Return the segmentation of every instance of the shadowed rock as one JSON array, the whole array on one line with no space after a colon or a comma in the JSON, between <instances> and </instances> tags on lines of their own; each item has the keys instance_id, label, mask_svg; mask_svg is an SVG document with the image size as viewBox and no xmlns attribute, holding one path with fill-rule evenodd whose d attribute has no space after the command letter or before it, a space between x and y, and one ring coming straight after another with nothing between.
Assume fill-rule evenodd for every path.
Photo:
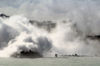
<instances>
[{"instance_id":1,"label":"shadowed rock","mask_svg":"<svg viewBox=\"0 0 100 66\"><path fill-rule=\"evenodd\" d=\"M1 12L0 17L4 18L8 18L11 17L6 15L2 13Z\"/></svg>"},{"instance_id":2,"label":"shadowed rock","mask_svg":"<svg viewBox=\"0 0 100 66\"><path fill-rule=\"evenodd\" d=\"M29 22L34 25L40 28L46 29L48 32L51 32L53 29L54 28L56 27L56 23L55 23L52 21L44 21L40 22L42 21L30 20Z\"/></svg>"},{"instance_id":3,"label":"shadowed rock","mask_svg":"<svg viewBox=\"0 0 100 66\"><path fill-rule=\"evenodd\" d=\"M43 56L37 52L34 52L30 50L28 51L21 51L21 52L17 54L18 53L13 54L12 57L19 58L39 58Z\"/></svg>"},{"instance_id":4,"label":"shadowed rock","mask_svg":"<svg viewBox=\"0 0 100 66\"><path fill-rule=\"evenodd\" d=\"M89 38L93 40L100 40L100 35L94 35L92 36L87 36L87 38Z\"/></svg>"}]
</instances>

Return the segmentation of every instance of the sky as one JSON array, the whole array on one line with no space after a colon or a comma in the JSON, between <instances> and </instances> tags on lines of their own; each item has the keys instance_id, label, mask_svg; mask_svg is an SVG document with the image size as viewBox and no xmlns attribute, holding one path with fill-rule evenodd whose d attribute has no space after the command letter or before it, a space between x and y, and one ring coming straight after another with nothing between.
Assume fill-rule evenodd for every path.
<instances>
[{"instance_id":1,"label":"sky","mask_svg":"<svg viewBox=\"0 0 100 66\"><path fill-rule=\"evenodd\" d=\"M86 13L87 11L87 13L92 10L94 14L95 10L96 12L100 11L100 6L99 8L100 4L100 0L0 0L0 12L3 13L7 14L8 15L24 15L28 18L30 19L43 20L58 20L63 19L61 20L69 18L74 18L72 17L77 15L75 14L80 14L82 11L82 13L84 12Z\"/></svg>"}]
</instances>

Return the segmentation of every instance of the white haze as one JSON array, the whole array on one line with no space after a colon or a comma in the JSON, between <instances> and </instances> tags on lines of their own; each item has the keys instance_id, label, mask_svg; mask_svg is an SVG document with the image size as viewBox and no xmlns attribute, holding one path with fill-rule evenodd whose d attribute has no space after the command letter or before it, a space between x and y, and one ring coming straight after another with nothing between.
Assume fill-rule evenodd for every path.
<instances>
[{"instance_id":1,"label":"white haze","mask_svg":"<svg viewBox=\"0 0 100 66\"><path fill-rule=\"evenodd\" d=\"M71 20L67 20L67 22L66 23L59 21L61 22L56 22L57 25L56 28L53 29L52 32L47 32L46 30L38 28L35 26L30 24L28 19L25 17L21 15L17 15L15 16L11 16L10 18L4 19L1 18L0 25L0 42L1 48L0 53L0 57L10 57L14 54L19 53L22 51L27 51L32 50L33 52L37 52L41 54L45 57L47 56L51 57L54 56L55 53L60 54L58 55L74 54L76 53L80 55L84 55L93 56L98 55L99 57L100 53L99 55L100 52L99 41L95 40L91 40L84 37L88 34L86 34L81 30L77 29L77 26L75 26L75 23L70 21ZM79 33L81 32L84 34L81 34ZM80 31L80 32L76 32L78 31L76 30Z\"/></svg>"},{"instance_id":2,"label":"white haze","mask_svg":"<svg viewBox=\"0 0 100 66\"><path fill-rule=\"evenodd\" d=\"M58 20L65 19L70 17L70 19L75 20L77 20L73 18L76 17L76 14L78 18L82 18L80 17L84 16L84 14L88 14L87 18L89 16L93 17L91 16L94 15L94 17L92 18L99 16L100 6L99 8L100 4L100 1L98 0L26 0L28 1L24 0L0 0L0 12L6 13L6 14L10 15L23 14L27 17L32 19L43 20L52 20L50 19ZM99 18L94 19L96 20Z\"/></svg>"},{"instance_id":3,"label":"white haze","mask_svg":"<svg viewBox=\"0 0 100 66\"><path fill-rule=\"evenodd\" d=\"M88 35L100 35L100 31L99 27L100 23L100 1L98 0L27 0L29 1L22 0L18 0L20 1L15 0L16 3L14 3L14 0L4 0L0 2L1 3L0 7L0 11L9 15L15 15L10 17L11 18L5 19L0 18L0 48L1 48L0 52L0 56L3 57L10 57L12 54L17 53L18 53L23 50L27 51L30 50L38 52L44 56L54 56L55 53L61 54L74 54L76 53L82 55L96 56L100 56L100 42L97 40L92 40L85 37ZM57 20L55 23L57 24L56 29L55 27L51 33L48 33L46 30L37 28L33 25L29 24L29 19L44 20ZM67 22L68 23L64 23L60 20L66 20ZM17 14L22 14L20 15L16 15ZM22 16L23 15L25 16ZM74 25L75 24L77 25Z\"/></svg>"}]
</instances>

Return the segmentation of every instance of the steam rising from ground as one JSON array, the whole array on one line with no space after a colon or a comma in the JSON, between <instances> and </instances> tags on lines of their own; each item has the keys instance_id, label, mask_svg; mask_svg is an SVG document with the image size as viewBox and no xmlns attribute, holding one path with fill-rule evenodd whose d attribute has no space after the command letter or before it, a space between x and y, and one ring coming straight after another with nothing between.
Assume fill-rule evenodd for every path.
<instances>
[{"instance_id":1,"label":"steam rising from ground","mask_svg":"<svg viewBox=\"0 0 100 66\"><path fill-rule=\"evenodd\" d=\"M54 56L55 52L56 53L60 55L70 54L74 54L76 53L80 55L96 56L100 56L99 41L100 40L92 40L87 38L86 36L90 34L91 36L91 33L88 33L88 34L82 30L78 29L79 23L75 22L70 22L72 21L68 20L65 22L60 22L62 21L56 22L54 23L56 23L56 27L52 30L49 32L43 28L39 28L38 26L32 25L26 17L19 15L21 16L15 15L17 16L12 16L9 18L0 18L0 57L11 57L15 54L19 54L23 51L27 52L31 50L32 52L36 52L40 54L40 55L44 57L48 56L50 57Z\"/></svg>"},{"instance_id":2,"label":"steam rising from ground","mask_svg":"<svg viewBox=\"0 0 100 66\"><path fill-rule=\"evenodd\" d=\"M3 12L10 15L17 15L15 16L11 16L10 18L0 18L0 57L10 57L14 54L20 54L21 51L30 51L30 50L38 53L44 57L47 56L54 56L55 53L60 54L74 54L76 53L80 55L99 56L100 56L100 41L99 39L93 40L94 39L90 39L86 36L91 36L100 35L100 31L99 27L100 23L99 24L100 18L100 1L98 0L74 0L76 1L70 0L27 0L29 1L21 0L1 0L0 5L0 12ZM47 30L44 30L48 27L40 27L36 25L33 25L30 23L29 22L28 18L39 20L55 20L56 27L49 27L50 29L52 28L49 33ZM23 14L26 16L18 15L15 14ZM66 21L59 21L61 20L65 19L64 20ZM44 23L39 23L42 24ZM27 18L25 17L29 17Z\"/></svg>"},{"instance_id":3,"label":"steam rising from ground","mask_svg":"<svg viewBox=\"0 0 100 66\"><path fill-rule=\"evenodd\" d=\"M47 33L46 31L42 30L40 30L29 23L28 19L24 17L20 16L13 16L8 19L3 20L1 19L2 20L0 24L1 24L1 34L0 39L1 37L1 43L0 43L2 50L1 48L0 55L2 57L8 57L14 54L15 53L20 53L22 51L29 51L29 50L40 53L42 56L44 52L45 54L47 50L48 52L49 48L50 50L52 46L52 42L49 41L49 38L46 37Z\"/></svg>"}]
</instances>

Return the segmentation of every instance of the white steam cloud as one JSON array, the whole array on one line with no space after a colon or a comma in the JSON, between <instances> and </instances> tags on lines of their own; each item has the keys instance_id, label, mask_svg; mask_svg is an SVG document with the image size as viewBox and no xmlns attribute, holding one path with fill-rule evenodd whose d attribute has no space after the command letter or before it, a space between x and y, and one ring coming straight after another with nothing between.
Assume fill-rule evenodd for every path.
<instances>
[{"instance_id":1,"label":"white steam cloud","mask_svg":"<svg viewBox=\"0 0 100 66\"><path fill-rule=\"evenodd\" d=\"M93 40L86 38L87 34L82 30L77 29L77 24L76 26L74 22L70 22L70 20L69 20L66 22L56 22L56 24L57 26L50 32L45 31L47 30L41 29L29 23L29 21L26 17L22 16L15 15L17 16L11 16L10 18L4 19L1 18L0 20L1 20L0 24L1 28L0 26L0 33L1 31L0 35L1 43L0 41L1 48L0 53L0 57L11 57L15 54L20 54L22 50L23 51L27 52L30 51L37 52L44 57L49 56L51 57L54 56L55 53L63 55L68 54L68 55L70 54L74 54L76 53L80 55L98 56L100 56L99 41L95 40ZM83 31L83 32L81 35L80 32L81 32ZM79 32L76 31L78 30Z\"/></svg>"},{"instance_id":2,"label":"white steam cloud","mask_svg":"<svg viewBox=\"0 0 100 66\"><path fill-rule=\"evenodd\" d=\"M9 57L16 53L20 53L22 51L29 51L29 50L40 53L42 55L51 49L52 45L52 43L49 39L49 38L46 37L47 33L46 31L42 30L42 31L37 28L33 26L29 23L28 19L22 16L13 16L8 19L3 19L5 20L0 19L2 20L0 24L1 24L1 30L0 28L1 34L0 32L1 44L0 42L1 47L0 56L3 57Z\"/></svg>"},{"instance_id":3,"label":"white steam cloud","mask_svg":"<svg viewBox=\"0 0 100 66\"><path fill-rule=\"evenodd\" d=\"M21 0L0 0L0 12L7 13L5 14L12 15L16 15L16 16L11 16L10 18L6 19L4 19L0 18L0 56L3 57L9 57L16 53L20 53L22 50L26 51L30 50L35 51L39 53L44 56L49 55L51 55L55 53L62 54L74 54L76 53L81 55L100 56L100 47L99 43L100 43L98 40L92 40L87 38L86 36L91 35L100 35L100 31L99 27L100 23L100 1L98 0L58 0L27 0L29 1ZM57 22L55 22L57 25L51 33L49 33L43 29L38 28L35 26L30 24L28 18L30 19L41 20L57 20ZM70 20L65 23L59 20ZM19 16L17 15L15 14L20 14L25 16Z\"/></svg>"}]
</instances>

